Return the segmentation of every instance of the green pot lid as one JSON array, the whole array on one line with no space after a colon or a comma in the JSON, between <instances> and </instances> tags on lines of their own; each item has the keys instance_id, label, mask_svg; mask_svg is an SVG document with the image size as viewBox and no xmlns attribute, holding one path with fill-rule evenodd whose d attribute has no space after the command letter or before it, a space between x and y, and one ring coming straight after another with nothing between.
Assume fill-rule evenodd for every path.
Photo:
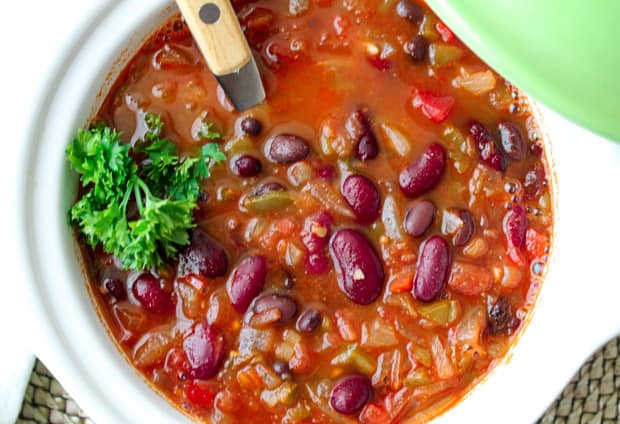
<instances>
[{"instance_id":1,"label":"green pot lid","mask_svg":"<svg viewBox=\"0 0 620 424\"><path fill-rule=\"evenodd\" d=\"M439 16L474 52L505 77L538 100L575 122L613 140L620 142L620 0L426 0L428 4Z\"/></svg>"}]
</instances>

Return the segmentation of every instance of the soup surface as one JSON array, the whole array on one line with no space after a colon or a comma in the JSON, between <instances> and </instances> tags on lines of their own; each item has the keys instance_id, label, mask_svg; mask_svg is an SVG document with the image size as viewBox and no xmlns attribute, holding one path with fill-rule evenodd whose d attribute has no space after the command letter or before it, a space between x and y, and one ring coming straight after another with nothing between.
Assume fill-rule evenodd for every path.
<instances>
[{"instance_id":1,"label":"soup surface","mask_svg":"<svg viewBox=\"0 0 620 424\"><path fill-rule=\"evenodd\" d=\"M234 5L253 50L267 90L267 101L245 113L236 113L208 70L185 24L178 17L165 25L135 56L114 86L97 117L132 146L147 142L154 116L163 122L161 136L173 142L182 154L193 155L203 144L215 141L226 155L225 163L211 165L211 176L202 183L189 242L161 266L146 270L126 269L118 258L80 239L93 293L112 336L137 370L174 404L198 421L226 423L249 422L424 422L454 404L506 354L535 303L550 245L552 232L552 203L547 162L529 106L519 92L470 52L424 4L402 0L240 0Z\"/></svg>"}]
</instances>

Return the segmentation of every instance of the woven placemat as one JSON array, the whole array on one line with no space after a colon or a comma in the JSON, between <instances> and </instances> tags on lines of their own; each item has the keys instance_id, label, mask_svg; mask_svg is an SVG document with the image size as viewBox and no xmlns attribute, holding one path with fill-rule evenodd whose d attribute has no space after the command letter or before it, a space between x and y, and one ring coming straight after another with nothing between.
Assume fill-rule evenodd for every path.
<instances>
[{"instance_id":1,"label":"woven placemat","mask_svg":"<svg viewBox=\"0 0 620 424\"><path fill-rule=\"evenodd\" d=\"M537 423L540 424L620 424L620 404L619 400L620 388L620 336L608 343L587 361ZM20 416L16 424L94 424L64 390L42 363L37 361L26 392Z\"/></svg>"}]
</instances>

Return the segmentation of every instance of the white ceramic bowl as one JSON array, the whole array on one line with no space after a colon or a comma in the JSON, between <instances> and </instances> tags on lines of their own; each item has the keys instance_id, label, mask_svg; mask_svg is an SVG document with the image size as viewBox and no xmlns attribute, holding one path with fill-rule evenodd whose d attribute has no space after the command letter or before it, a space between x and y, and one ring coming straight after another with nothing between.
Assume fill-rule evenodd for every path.
<instances>
[{"instance_id":1,"label":"white ceramic bowl","mask_svg":"<svg viewBox=\"0 0 620 424\"><path fill-rule=\"evenodd\" d=\"M123 358L107 335L88 296L66 215L75 195L76 183L64 161L64 149L74 133L97 110L110 83L139 46L164 19L175 11L167 0L105 2L97 12L79 23L81 32L58 58L55 71L48 76L48 83L35 113L21 160L18 193L24 194L19 204L22 267L31 271L26 285L39 333L33 337L36 352L96 423L181 423L190 421L155 393ZM620 239L619 221L620 199L615 183L620 181L620 148L596 137L567 122L547 109L541 107L541 115L552 143L558 187L555 249L533 318L521 339L507 359L461 403L435 421L443 423L527 423L537 419L580 365L593 350L620 331L620 278L616 272L617 250L614 242Z\"/></svg>"}]
</instances>

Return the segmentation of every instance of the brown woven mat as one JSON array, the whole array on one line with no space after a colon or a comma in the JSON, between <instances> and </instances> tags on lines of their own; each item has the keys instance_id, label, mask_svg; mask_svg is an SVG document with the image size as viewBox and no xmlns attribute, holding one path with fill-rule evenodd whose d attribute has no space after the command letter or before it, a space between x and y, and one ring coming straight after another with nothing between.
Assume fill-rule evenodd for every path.
<instances>
[{"instance_id":1,"label":"brown woven mat","mask_svg":"<svg viewBox=\"0 0 620 424\"><path fill-rule=\"evenodd\" d=\"M608 343L585 363L561 394L553 403L537 423L541 424L620 424L620 336ZM63 389L41 362L37 361L26 392L20 417L16 424L88 424L93 423Z\"/></svg>"}]
</instances>

